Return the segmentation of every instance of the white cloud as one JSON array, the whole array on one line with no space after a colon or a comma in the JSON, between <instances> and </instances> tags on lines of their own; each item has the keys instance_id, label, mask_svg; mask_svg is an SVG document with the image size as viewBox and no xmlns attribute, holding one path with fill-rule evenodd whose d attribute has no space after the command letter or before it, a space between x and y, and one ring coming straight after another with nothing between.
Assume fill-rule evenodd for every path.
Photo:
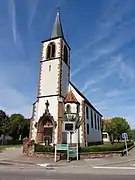
<instances>
[{"instance_id":1,"label":"white cloud","mask_svg":"<svg viewBox=\"0 0 135 180\"><path fill-rule=\"evenodd\" d=\"M28 1L29 5L28 3L29 7L29 17L28 28L30 28L33 22L34 18L36 14L39 1L37 0L30 0Z\"/></svg>"},{"instance_id":2,"label":"white cloud","mask_svg":"<svg viewBox=\"0 0 135 180\"><path fill-rule=\"evenodd\" d=\"M129 64L131 63L128 63L132 61L129 59L128 60L124 58L124 55L118 55L115 57L113 57L113 59L116 63L117 61L117 66L115 66L115 67L120 79L121 79L123 83L128 85L132 83L135 79L135 70L133 66Z\"/></svg>"},{"instance_id":3,"label":"white cloud","mask_svg":"<svg viewBox=\"0 0 135 180\"><path fill-rule=\"evenodd\" d=\"M104 95L109 98L113 98L118 96L124 93L122 92L124 91L121 91L117 89L114 89L109 91Z\"/></svg>"},{"instance_id":4,"label":"white cloud","mask_svg":"<svg viewBox=\"0 0 135 180\"><path fill-rule=\"evenodd\" d=\"M23 54L23 49L22 40L20 34L17 29L16 18L16 11L15 4L15 0L12 0L8 1L9 18L10 16L11 19L11 25L13 36L14 43L19 49Z\"/></svg>"},{"instance_id":5,"label":"white cloud","mask_svg":"<svg viewBox=\"0 0 135 180\"><path fill-rule=\"evenodd\" d=\"M87 91L90 89L91 89L91 86L93 89L93 85L98 85L96 84L100 83L110 76L115 70L115 68L117 64L117 62L113 61L112 61L108 63L108 66L107 63L105 67L105 65L103 66L104 65L100 66L103 68L99 71L99 73L95 75L95 77L92 76L88 79L86 81L83 85L83 88L80 90L85 93Z\"/></svg>"},{"instance_id":6,"label":"white cloud","mask_svg":"<svg viewBox=\"0 0 135 180\"><path fill-rule=\"evenodd\" d=\"M8 114L17 113L21 113L25 116L27 117L31 117L31 111L33 100L33 95L29 96L29 93L25 92L23 92L22 88L22 84L25 88L25 86L29 86L29 82L32 82L31 71L30 66L27 65L29 64L25 64L20 62L10 61L8 64L8 66L3 64L0 68L0 109L1 109L5 110Z\"/></svg>"},{"instance_id":7,"label":"white cloud","mask_svg":"<svg viewBox=\"0 0 135 180\"><path fill-rule=\"evenodd\" d=\"M21 113L25 116L27 117L31 117L31 111L32 105L30 103L29 98L24 96L23 93L20 92L16 89L10 86L6 85L0 85L0 95L1 99L0 97L1 104L0 109L1 109L5 110L8 114L17 113Z\"/></svg>"},{"instance_id":8,"label":"white cloud","mask_svg":"<svg viewBox=\"0 0 135 180\"><path fill-rule=\"evenodd\" d=\"M134 8L133 4L134 2L132 1L123 3L123 1L114 1L112 2L108 1L104 7L101 16L98 21L99 24L95 34L95 38L91 43L89 39L88 42L85 42L86 46L85 44L82 49L76 50L75 54L73 54L73 57L78 55L80 60L81 58L81 53L83 57L79 66L75 68L75 69L72 73L72 77L75 76L85 68L87 67L89 63L97 61L99 61L101 57L110 55L115 52L119 50L123 45L127 44L135 38L134 30L135 31L134 19L128 20L124 24L123 17L127 14ZM91 58L87 59L89 58L84 58L84 54L88 56ZM118 27L117 26L118 23L120 23Z\"/></svg>"}]
</instances>

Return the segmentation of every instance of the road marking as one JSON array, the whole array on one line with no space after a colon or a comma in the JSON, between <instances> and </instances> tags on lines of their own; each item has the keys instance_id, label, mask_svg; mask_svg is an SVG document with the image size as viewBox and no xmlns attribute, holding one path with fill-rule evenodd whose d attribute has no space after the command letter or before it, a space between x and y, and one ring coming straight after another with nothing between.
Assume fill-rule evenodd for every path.
<instances>
[{"instance_id":1,"label":"road marking","mask_svg":"<svg viewBox=\"0 0 135 180\"><path fill-rule=\"evenodd\" d=\"M111 169L124 170L135 170L135 167L111 167L97 166L92 167L95 169Z\"/></svg>"},{"instance_id":2,"label":"road marking","mask_svg":"<svg viewBox=\"0 0 135 180\"><path fill-rule=\"evenodd\" d=\"M51 167L51 164L47 164L43 163L45 164L37 164L38 166L45 167Z\"/></svg>"},{"instance_id":3,"label":"road marking","mask_svg":"<svg viewBox=\"0 0 135 180\"><path fill-rule=\"evenodd\" d=\"M131 164L131 166L135 166L135 164Z\"/></svg>"},{"instance_id":4,"label":"road marking","mask_svg":"<svg viewBox=\"0 0 135 180\"><path fill-rule=\"evenodd\" d=\"M47 164L43 163L45 164L36 164L39 166L47 168L45 169L50 169L50 170L54 169L51 164Z\"/></svg>"}]
</instances>

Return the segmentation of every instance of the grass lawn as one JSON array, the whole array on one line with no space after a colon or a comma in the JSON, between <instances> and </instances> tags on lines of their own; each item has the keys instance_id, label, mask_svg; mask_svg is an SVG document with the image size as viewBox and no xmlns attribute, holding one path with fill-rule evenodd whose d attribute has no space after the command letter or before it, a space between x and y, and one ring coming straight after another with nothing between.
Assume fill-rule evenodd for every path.
<instances>
[{"instance_id":1,"label":"grass lawn","mask_svg":"<svg viewBox=\"0 0 135 180\"><path fill-rule=\"evenodd\" d=\"M4 149L13 147L18 148L19 148L23 145L21 144L19 145L0 145L0 151L4 150Z\"/></svg>"}]
</instances>

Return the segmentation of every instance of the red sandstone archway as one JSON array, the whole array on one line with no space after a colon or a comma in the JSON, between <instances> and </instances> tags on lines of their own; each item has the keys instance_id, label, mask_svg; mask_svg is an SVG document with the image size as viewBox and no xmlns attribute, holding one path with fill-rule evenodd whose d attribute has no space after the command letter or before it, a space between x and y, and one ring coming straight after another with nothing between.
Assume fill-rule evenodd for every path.
<instances>
[{"instance_id":1,"label":"red sandstone archway","mask_svg":"<svg viewBox=\"0 0 135 180\"><path fill-rule=\"evenodd\" d=\"M49 145L50 143L54 143L54 132L56 125L54 120L52 116L44 114L43 115L39 120L38 124L37 125L37 143L46 143L44 144Z\"/></svg>"},{"instance_id":2,"label":"red sandstone archway","mask_svg":"<svg viewBox=\"0 0 135 180\"><path fill-rule=\"evenodd\" d=\"M45 102L46 107L45 112L43 115L44 116L41 116L37 124L37 135L36 139L37 143L45 143L45 145L49 145L50 143L54 143L54 131L56 127L56 122L54 120L53 115L52 117L50 113L49 112L49 108L48 110L49 104L48 99L46 103Z\"/></svg>"}]
</instances>

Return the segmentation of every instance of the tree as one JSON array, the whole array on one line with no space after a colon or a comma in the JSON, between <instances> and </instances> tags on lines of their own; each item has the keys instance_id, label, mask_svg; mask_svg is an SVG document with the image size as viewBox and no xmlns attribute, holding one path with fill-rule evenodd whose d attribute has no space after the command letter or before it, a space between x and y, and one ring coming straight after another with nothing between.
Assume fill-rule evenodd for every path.
<instances>
[{"instance_id":1,"label":"tree","mask_svg":"<svg viewBox=\"0 0 135 180\"><path fill-rule=\"evenodd\" d=\"M10 129L9 124L9 118L7 114L6 116L6 113L2 110L0 110L0 134L4 133L4 134L8 133L9 129Z\"/></svg>"},{"instance_id":2,"label":"tree","mask_svg":"<svg viewBox=\"0 0 135 180\"><path fill-rule=\"evenodd\" d=\"M30 119L29 121L29 119L25 119L23 115L19 114L12 114L9 119L10 125L10 133L14 140L15 139L19 139L19 138L21 134L21 138L23 138L27 136L28 136L29 132Z\"/></svg>"},{"instance_id":3,"label":"tree","mask_svg":"<svg viewBox=\"0 0 135 180\"><path fill-rule=\"evenodd\" d=\"M132 130L131 131L131 139L135 141L135 129L134 129Z\"/></svg>"},{"instance_id":4,"label":"tree","mask_svg":"<svg viewBox=\"0 0 135 180\"><path fill-rule=\"evenodd\" d=\"M113 145L114 141L114 140L118 140L118 142L121 138L122 133L125 133L130 134L131 131L130 126L126 120L125 118L119 117L115 117L109 120L104 123L104 127L105 131L109 134L110 140Z\"/></svg>"}]
</instances>

